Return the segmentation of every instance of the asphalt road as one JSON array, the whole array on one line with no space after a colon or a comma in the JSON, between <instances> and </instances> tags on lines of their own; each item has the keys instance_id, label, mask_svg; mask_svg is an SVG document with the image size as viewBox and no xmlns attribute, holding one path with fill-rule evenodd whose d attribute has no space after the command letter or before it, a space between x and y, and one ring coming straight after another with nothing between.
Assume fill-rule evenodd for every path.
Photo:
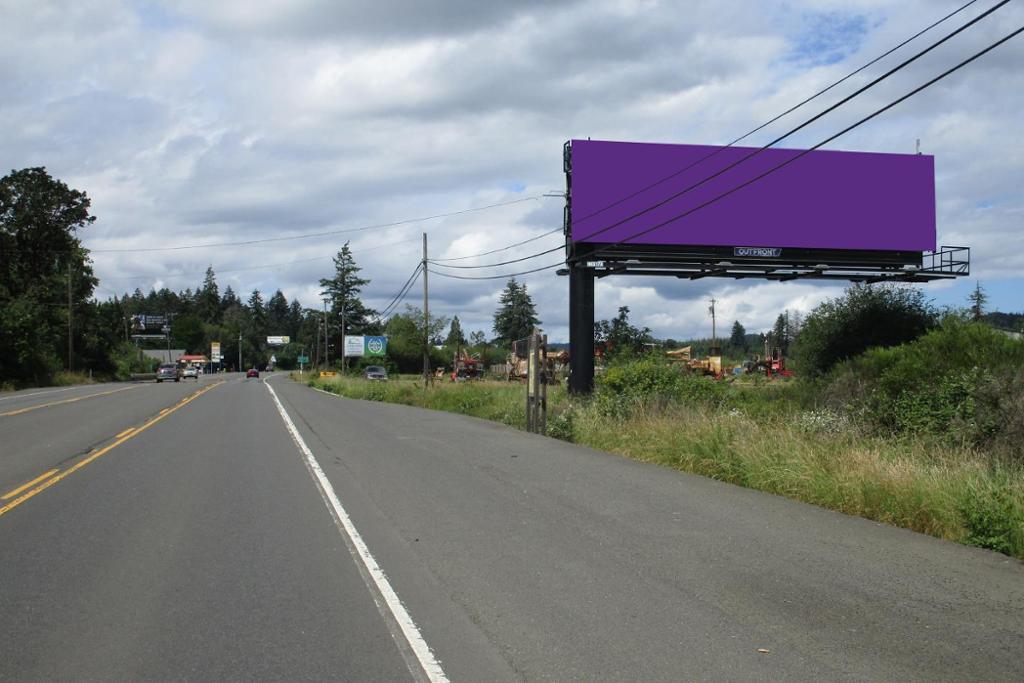
<instances>
[{"instance_id":1,"label":"asphalt road","mask_svg":"<svg viewBox=\"0 0 1024 683\"><path fill-rule=\"evenodd\" d=\"M173 384L107 385L0 396L0 680L347 680L557 681L1024 680L1024 569L1013 559L450 414L339 399L275 377L265 383L232 375Z\"/></svg>"}]
</instances>

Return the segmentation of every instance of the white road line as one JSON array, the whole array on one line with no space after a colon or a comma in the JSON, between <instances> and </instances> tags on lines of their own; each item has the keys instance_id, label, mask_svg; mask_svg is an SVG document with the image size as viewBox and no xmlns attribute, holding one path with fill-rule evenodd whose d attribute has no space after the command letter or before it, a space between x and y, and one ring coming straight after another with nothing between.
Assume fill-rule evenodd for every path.
<instances>
[{"instance_id":1,"label":"white road line","mask_svg":"<svg viewBox=\"0 0 1024 683\"><path fill-rule=\"evenodd\" d=\"M421 634L417 626L407 611L365 543L341 503L332 486L315 457L302 438L271 385L264 381L290 434L305 458L306 464L318 484L325 503L345 532L373 583L371 590L375 587L396 622L423 672L431 683L447 683L449 680Z\"/></svg>"},{"instance_id":2,"label":"white road line","mask_svg":"<svg viewBox=\"0 0 1024 683\"><path fill-rule=\"evenodd\" d=\"M4 397L0 397L0 401L21 398L58 393L71 390L89 387L102 387L102 385L78 385L74 386L26 394L18 394Z\"/></svg>"}]
</instances>

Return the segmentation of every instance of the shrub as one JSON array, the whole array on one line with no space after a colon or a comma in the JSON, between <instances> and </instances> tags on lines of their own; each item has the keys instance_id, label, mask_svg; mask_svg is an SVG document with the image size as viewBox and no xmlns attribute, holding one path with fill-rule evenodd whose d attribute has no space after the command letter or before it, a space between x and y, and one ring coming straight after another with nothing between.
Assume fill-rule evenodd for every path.
<instances>
[{"instance_id":1,"label":"shrub","mask_svg":"<svg viewBox=\"0 0 1024 683\"><path fill-rule=\"evenodd\" d=\"M841 297L824 302L812 311L806 318L794 345L793 354L795 364L803 374L813 376L823 374L842 361L858 355L871 348L895 346L916 339L936 325L936 315L920 290L905 286L887 285L853 285Z\"/></svg>"},{"instance_id":2,"label":"shrub","mask_svg":"<svg viewBox=\"0 0 1024 683\"><path fill-rule=\"evenodd\" d=\"M825 392L826 404L835 409L846 409L876 427L897 432L943 434L977 445L997 440L1018 451L1024 431L1024 372L1024 344L984 325L949 317L939 327L913 342L892 348L877 348L840 365L832 372Z\"/></svg>"}]
</instances>

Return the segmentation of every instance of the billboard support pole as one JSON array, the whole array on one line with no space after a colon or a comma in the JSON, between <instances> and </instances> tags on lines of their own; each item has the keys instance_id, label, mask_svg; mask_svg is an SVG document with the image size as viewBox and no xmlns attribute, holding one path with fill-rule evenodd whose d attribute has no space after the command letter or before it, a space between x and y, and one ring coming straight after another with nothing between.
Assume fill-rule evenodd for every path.
<instances>
[{"instance_id":1,"label":"billboard support pole","mask_svg":"<svg viewBox=\"0 0 1024 683\"><path fill-rule=\"evenodd\" d=\"M569 389L572 394L588 394L592 392L594 383L594 270L578 262L569 268L569 306L570 366Z\"/></svg>"}]
</instances>

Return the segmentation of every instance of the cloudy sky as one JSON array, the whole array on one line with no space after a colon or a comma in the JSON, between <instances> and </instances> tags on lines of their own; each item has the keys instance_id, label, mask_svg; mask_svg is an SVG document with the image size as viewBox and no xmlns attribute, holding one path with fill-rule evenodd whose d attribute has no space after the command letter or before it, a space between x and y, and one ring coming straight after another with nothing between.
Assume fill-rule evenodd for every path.
<instances>
[{"instance_id":1,"label":"cloudy sky","mask_svg":"<svg viewBox=\"0 0 1024 683\"><path fill-rule=\"evenodd\" d=\"M511 1L180 0L167 2L0 0L0 164L5 170L37 165L90 195L98 221L80 234L93 255L102 298L139 287L195 288L208 264L239 292L280 290L312 307L319 300L317 280L332 273L330 258L347 238L370 283L364 294L369 306L384 307L420 259L420 234L427 231L433 258L473 255L543 234L561 226L562 200L542 195L563 190L561 147L568 138L724 144L890 48L967 0L723 0L712 3L660 0ZM922 152L935 155L939 243L972 246L972 279L926 287L938 304L960 304L978 279L1001 311L1024 310L1024 37L1019 37L828 148L912 153L919 138ZM607 278L597 284L597 317L610 317L621 304L659 336L708 335L707 298L715 296L722 319L739 318L751 331L768 327L782 309L808 310L840 289L819 284ZM1011 3L896 76L785 142L788 147L810 146L1024 24L1024 5ZM431 276L431 309L488 332L502 281L463 281ZM971 7L893 56L747 141L763 144L993 4L987 0ZM547 271L524 277L552 338L566 338L568 281ZM555 234L475 262L489 263L554 248L563 238ZM104 251L213 244L286 237L256 244L138 252ZM549 265L556 254L512 266Z\"/></svg>"}]
</instances>

